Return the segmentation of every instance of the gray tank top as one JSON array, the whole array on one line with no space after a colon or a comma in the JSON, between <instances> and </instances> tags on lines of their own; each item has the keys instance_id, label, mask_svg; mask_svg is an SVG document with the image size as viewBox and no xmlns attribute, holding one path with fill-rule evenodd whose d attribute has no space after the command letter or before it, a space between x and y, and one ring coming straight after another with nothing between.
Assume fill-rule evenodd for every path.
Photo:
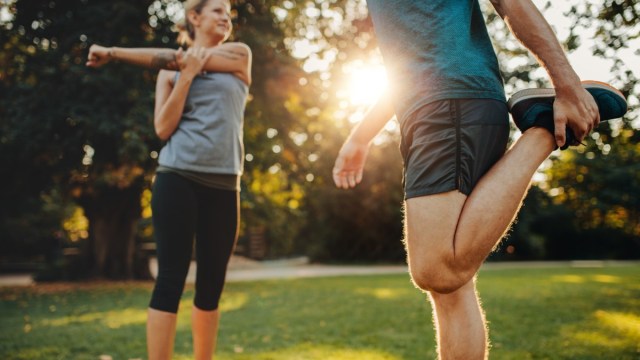
<instances>
[{"instance_id":1,"label":"gray tank top","mask_svg":"<svg viewBox=\"0 0 640 360\"><path fill-rule=\"evenodd\" d=\"M221 174L238 175L242 174L244 153L243 140L243 125L245 105L248 93L248 86L234 75L227 73L212 73L197 75L191 84L179 125L160 152L159 163L163 167L209 174ZM180 76L177 72L176 79Z\"/></svg>"}]
</instances>

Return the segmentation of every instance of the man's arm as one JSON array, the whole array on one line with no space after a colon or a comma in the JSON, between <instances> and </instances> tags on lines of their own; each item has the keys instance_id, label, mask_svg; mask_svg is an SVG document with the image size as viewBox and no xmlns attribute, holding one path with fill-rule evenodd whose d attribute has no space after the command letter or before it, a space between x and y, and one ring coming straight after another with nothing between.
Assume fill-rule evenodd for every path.
<instances>
[{"instance_id":1,"label":"man's arm","mask_svg":"<svg viewBox=\"0 0 640 360\"><path fill-rule=\"evenodd\" d=\"M394 114L392 103L388 96L383 96L373 107L369 109L362 121L354 128L342 147L335 162L333 170L333 178L337 187L346 189L354 187L361 182L363 175L363 171L370 144L373 139L393 116Z\"/></svg>"},{"instance_id":2,"label":"man's arm","mask_svg":"<svg viewBox=\"0 0 640 360\"><path fill-rule=\"evenodd\" d=\"M566 138L565 129L568 125L573 131L576 137L580 142L599 122L599 114L597 106L592 96L581 86L580 79L573 69L555 35L548 23L531 0L490 0L497 12L504 20L518 40L531 51L548 73L556 92L556 97L554 105L555 135L557 146L564 145Z\"/></svg>"},{"instance_id":3,"label":"man's arm","mask_svg":"<svg viewBox=\"0 0 640 360\"><path fill-rule=\"evenodd\" d=\"M182 66L181 62L184 55L181 49L177 50L160 48L133 48L105 47L93 44L90 48L88 58L86 65L90 67L99 67L104 65L111 61L120 61L150 69L180 70ZM250 49L246 45L239 43L226 43L206 50L209 55L208 60L203 67L203 71L232 73L248 84L252 83L250 71L252 58Z\"/></svg>"}]
</instances>

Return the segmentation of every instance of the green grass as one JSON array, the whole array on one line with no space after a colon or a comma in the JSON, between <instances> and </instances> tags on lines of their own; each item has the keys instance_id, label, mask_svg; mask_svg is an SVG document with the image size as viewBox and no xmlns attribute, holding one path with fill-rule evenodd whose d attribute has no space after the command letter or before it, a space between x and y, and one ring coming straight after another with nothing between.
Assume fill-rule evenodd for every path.
<instances>
[{"instance_id":1,"label":"green grass","mask_svg":"<svg viewBox=\"0 0 640 360\"><path fill-rule=\"evenodd\" d=\"M413 288L406 275L389 275L232 283L227 285L221 307L223 313L217 359L283 359L390 360L435 358L430 309L423 294ZM582 269L576 268L484 270L479 277L479 288L491 329L492 348L491 359L640 359L640 266ZM42 285L28 288L0 288L0 359L96 359L103 354L111 355L114 360L145 358L145 312L152 283L91 283ZM187 288L181 307L176 344L176 359L189 359L191 352L189 321L193 288Z\"/></svg>"}]
</instances>

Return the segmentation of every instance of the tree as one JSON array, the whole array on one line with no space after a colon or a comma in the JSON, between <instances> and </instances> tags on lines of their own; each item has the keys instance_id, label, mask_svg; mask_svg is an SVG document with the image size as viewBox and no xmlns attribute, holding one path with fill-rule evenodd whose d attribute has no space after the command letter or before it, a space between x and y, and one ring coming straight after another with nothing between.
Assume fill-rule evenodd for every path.
<instances>
[{"instance_id":1,"label":"tree","mask_svg":"<svg viewBox=\"0 0 640 360\"><path fill-rule=\"evenodd\" d=\"M42 3L19 1L12 3L14 18L6 24L2 35L5 45L0 61L11 66L2 76L2 150L19 156L2 156L3 166L16 170L5 180L8 185L2 188L2 199L30 199L35 206L2 211L2 232L16 229L14 219L25 219L23 230L37 223L24 218L25 213L40 207L41 197L56 194L60 201L74 202L82 206L90 224L89 239L82 242L85 255L85 274L113 278L127 278L134 275L136 224L140 216L140 194L149 187L160 145L152 130L152 94L154 73L116 63L97 70L84 68L86 49L90 43L124 46L175 46L171 25L179 15L180 5L178 1L94 1L79 0L67 2L53 1ZM235 39L250 44L254 53L254 81L246 115L246 147L249 155L256 154L254 161L249 161L243 183L243 206L250 224L268 222L275 235L293 239L297 228L287 225L289 212L301 198L301 191L294 174L299 169L288 129L295 129L299 116L294 115L288 105L297 89L300 70L298 64L286 51L280 26L271 13L272 1L236 1ZM59 210L43 234L34 234L35 242L49 242L50 234L59 234L61 219L67 215ZM22 231L9 242L18 243L28 234ZM267 136L278 129L283 137ZM291 246L281 246L283 252L290 251Z\"/></svg>"},{"instance_id":2,"label":"tree","mask_svg":"<svg viewBox=\"0 0 640 360\"><path fill-rule=\"evenodd\" d=\"M14 170L9 181L18 182L35 177L31 194L55 191L61 194L61 199L74 200L82 206L90 224L90 236L86 249L86 262L92 275L119 278L132 277L134 270L133 258L136 222L140 215L140 195L148 180L147 172L154 164L152 157L159 145L152 131L150 114L153 79L150 73L118 65L96 71L84 67L87 46L92 43L117 44L124 46L146 46L154 44L147 9L152 1L78 1L18 2L14 4L14 18L3 33L8 40L3 56L12 69L3 80L3 101L2 126L7 139L1 146L20 150L16 159L5 159ZM106 23L95 19L110 19Z\"/></svg>"},{"instance_id":3,"label":"tree","mask_svg":"<svg viewBox=\"0 0 640 360\"><path fill-rule=\"evenodd\" d=\"M297 179L304 190L300 215L302 226L293 245L294 249L315 259L327 261L397 261L405 258L402 243L402 212L401 161L397 147L397 129L383 132L370 154L364 181L358 188L348 191L336 189L332 179L333 163L357 116L365 111L367 104L352 103L346 93L350 71L361 63L368 63L370 58L379 58L371 21L367 15L364 1L341 1L313 2L298 1L295 5L275 9L274 13L280 17L286 36L285 42L291 54L301 61L304 72L300 73L298 95L290 98L288 108L300 117L297 128L286 130L293 139L292 152L300 154L295 162L297 171L291 172L289 178Z\"/></svg>"},{"instance_id":4,"label":"tree","mask_svg":"<svg viewBox=\"0 0 640 360\"><path fill-rule=\"evenodd\" d=\"M2 49L0 60L0 166L12 172L0 179L0 240L4 249L14 254L39 252L43 247L54 248L65 239L60 223L81 205L90 223L89 239L79 241L86 254L84 273L113 278L131 277L136 271L134 254L142 191L148 192L161 144L152 132L152 104L154 73L116 63L98 70L84 68L87 46L95 42L107 45L177 47L171 25L181 15L179 0L81 0L36 2L19 0L7 3L13 18L0 24ZM364 0L305 1L301 0L240 0L233 2L235 39L249 44L254 54L253 82L245 118L246 173L242 178L242 236L262 229L271 246L269 257L305 253L324 260L399 260L404 256L401 244L401 162L397 148L397 128L384 131L369 157L364 183L352 193L338 190L332 185L331 170L335 156L354 123L367 105L352 103L344 97L345 79L358 63L380 58ZM619 55L638 48L637 0L608 0L600 5L593 0L583 0L567 15L575 20L572 30L562 41L570 52L585 41L586 28L594 30L595 55L613 59L614 79L634 107L624 121L601 126L587 146L552 156L554 165L546 172L549 180L532 189L509 240L497 255L509 258L571 257L579 244L597 250L605 230L631 243L638 240L637 118L638 88L636 76ZM533 57L513 38L487 1L481 1L500 61L508 95L524 87L549 85ZM563 248L554 239L559 236L585 240ZM637 255L637 246L623 250ZM507 254L508 245L514 246L516 253ZM579 183L575 176L588 169ZM571 219L571 227L561 227ZM552 222L554 231L546 231Z\"/></svg>"},{"instance_id":5,"label":"tree","mask_svg":"<svg viewBox=\"0 0 640 360\"><path fill-rule=\"evenodd\" d=\"M554 202L567 206L574 213L574 222L582 232L584 238L595 243L592 247L598 252L604 253L611 257L627 257L640 255L640 175L640 133L638 129L638 98L640 94L640 86L634 70L622 60L623 53L632 50L637 54L640 47L640 30L637 26L640 2L636 1L609 1L602 3L588 2L582 6L573 6L572 11L574 22L571 36L584 41L578 34L594 29L593 54L611 60L613 81L618 84L631 107L624 119L602 123L584 146L562 155L552 168L547 171L549 192L554 196Z\"/></svg>"}]
</instances>

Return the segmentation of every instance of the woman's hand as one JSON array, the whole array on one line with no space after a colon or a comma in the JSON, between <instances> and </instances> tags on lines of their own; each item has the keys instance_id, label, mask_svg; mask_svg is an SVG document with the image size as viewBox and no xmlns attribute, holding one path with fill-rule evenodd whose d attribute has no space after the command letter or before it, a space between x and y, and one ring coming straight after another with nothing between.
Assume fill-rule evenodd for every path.
<instances>
[{"instance_id":1,"label":"woman's hand","mask_svg":"<svg viewBox=\"0 0 640 360\"><path fill-rule=\"evenodd\" d=\"M207 61L211 53L206 51L205 47L191 47L185 53L180 48L176 54L176 62L177 62L182 76L186 76L190 78L194 78L196 76L201 72L203 67Z\"/></svg>"},{"instance_id":2,"label":"woman's hand","mask_svg":"<svg viewBox=\"0 0 640 360\"><path fill-rule=\"evenodd\" d=\"M105 47L95 44L90 46L88 57L88 61L86 62L86 66L91 67L97 68L102 66L108 63L112 58L111 54L112 48Z\"/></svg>"}]
</instances>

